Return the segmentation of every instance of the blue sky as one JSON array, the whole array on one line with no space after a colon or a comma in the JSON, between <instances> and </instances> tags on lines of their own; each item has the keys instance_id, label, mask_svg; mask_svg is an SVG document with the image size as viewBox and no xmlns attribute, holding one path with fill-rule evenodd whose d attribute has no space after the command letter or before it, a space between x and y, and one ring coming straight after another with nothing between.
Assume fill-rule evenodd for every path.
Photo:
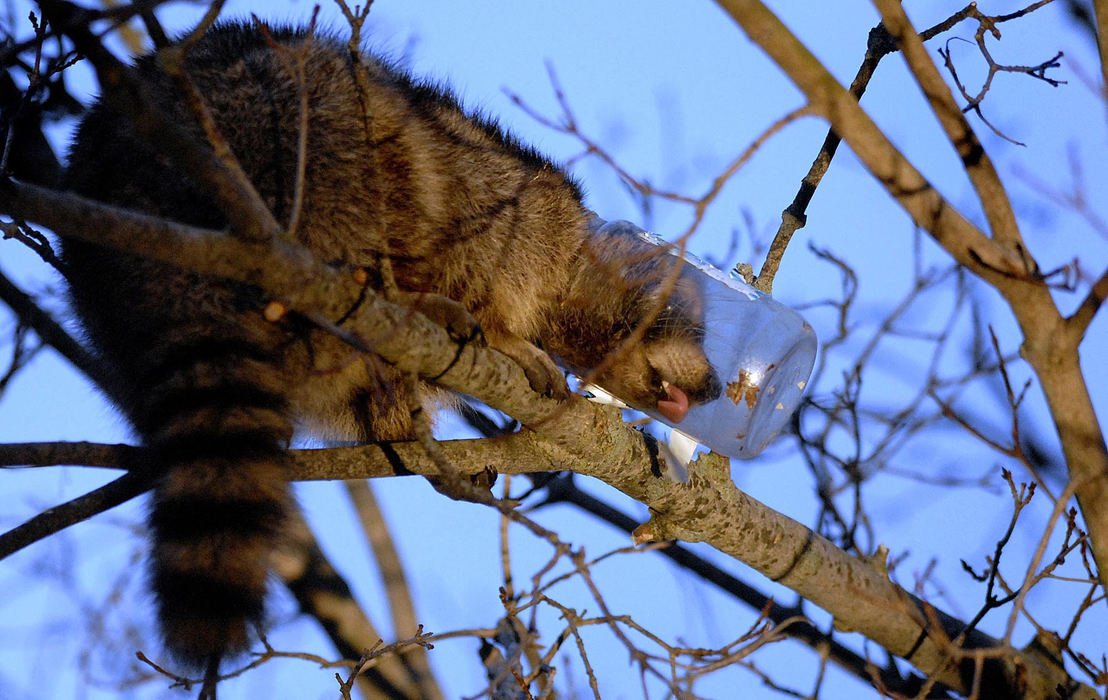
<instances>
[{"instance_id":1,"label":"blue sky","mask_svg":"<svg viewBox=\"0 0 1108 700\"><path fill-rule=\"evenodd\" d=\"M537 123L512 103L509 92L551 119L559 116L546 66L552 66L583 131L603 144L626 170L661 187L695 195L774 120L803 103L801 96L713 3L644 1L483 2L376 0L372 14L370 45L395 56L408 56L413 73L447 81L468 106L492 115L526 141L562 162L578 155L580 144ZM999 75L985 109L998 128L1027 146L1013 146L980 127L981 138L1005 174L1028 244L1046 270L1079 258L1090 274L1099 275L1108 260L1108 244L1072 208L1056 206L1041 194L1041 182L1058 191L1072 186L1068 153L1079 155L1088 193L1108 190L1108 172L1101 157L1108 140L1104 106L1078 76L1099 74L1091 41L1073 32L1059 8L1052 7L1006 26L995 56L1011 63L1036 63L1064 50L1063 87L1054 88L1022 76ZM82 683L81 662L91 610L103 609L115 590L133 613L112 609L103 622L117 632L130 617L149 630L140 559L141 504L130 504L0 563L0 590L11 591L0 604L0 697L119 697ZM775 297L791 305L809 305L839 294L839 277L805 247L810 242L850 261L861 280L858 323L863 325L891 309L911 285L915 239L909 220L844 148L821 187L776 281ZM433 632L493 625L499 613L497 519L477 506L448 502L417 479L396 479L376 486L406 561L421 619ZM876 539L906 556L896 574L907 585L935 559L936 586L926 591L953 614L972 615L982 593L960 570L959 557L980 565L1007 523L1011 507L1005 493L922 487L919 481L885 473L866 486ZM728 263L750 260L755 243L766 244L824 136L826 125L811 118L790 125L731 180L692 240L692 251ZM616 612L629 613L672 642L701 647L721 646L747 629L755 615L652 556L633 553L602 564L595 576ZM47 351L11 385L0 403L0 440L129 440L126 428L105 403L59 359ZM863 103L902 151L973 221L981 218L958 163L897 56L884 61ZM851 80L877 15L867 2L776 3L785 21L842 82ZM375 620L386 620L385 603L344 495L336 484L308 484L297 489L306 513ZM809 525L818 511L810 474L784 441L757 460L733 465L735 479L750 495ZM11 525L110 478L108 473L83 468L5 472L0 524ZM627 218L672 239L690 225L690 209L660 202L647 218L607 166L587 158L572 166L594 210L607 219ZM931 475L979 476L1005 461L951 427L949 438L906 445L893 466ZM227 686L227 697L328 697L335 697L331 673L291 660ZM878 349L879 367L862 391L893 408L917 385L928 360L911 340L897 340ZM642 697L624 649L598 628L585 634L605 697ZM628 544L626 538L566 507L545 510L537 517L594 556ZM442 642L431 655L451 698L481 689L474 639ZM815 676L813 655L788 642L759 652L754 660L775 678L807 693ZM1083 355L1099 416L1108 412L1108 380L1106 323L1102 314L1090 329ZM59 281L13 242L1 243L0 267L30 291L58 289ZM704 697L776 697L751 672L731 667L696 687ZM1011 578L1019 577L1050 508L1039 498L1008 551ZM302 22L313 5L305 1L253 3L230 1L225 13ZM302 620L277 627L270 639L276 647L331 653L311 623ZM1006 352L1016 352L1019 336L1010 315L990 290L975 291ZM1057 627L1075 604L1072 589L1048 585L1033 594L1032 606ZM543 564L550 551L520 533L513 534L513 567L524 578ZM906 322L933 330L944 323L950 296L940 291L913 310ZM984 389L972 389L959 400L981 411L1001 436L1007 420ZM918 28L929 26L962 5L928 0L909 7ZM813 391L831 392L859 346L850 343L828 355L827 383ZM92 676L108 677L112 664L129 665L132 646L91 654ZM1031 388L1023 416L1026 428L1052 436L1037 388ZM730 570L790 603L793 597L735 562L716 557ZM949 43L967 81L980 77L969 43ZM833 334L834 317L823 307L804 312L822 338ZM195 7L182 4L164 16L167 26L184 29L198 15ZM587 487L645 519L645 509L592 482ZM853 697L858 688L834 673L825 697ZM924 266L946 265L945 255L925 239L918 244ZM574 605L597 610L580 590L568 585L558 592ZM134 697L167 697L162 683L130 690ZM580 666L559 676L588 696ZM984 11L1011 12L1019 3L995 1ZM1108 626L1103 608L1082 634ZM341 27L337 12L324 2L323 20ZM291 618L291 601L278 597L278 617ZM1064 309L1072 309L1081 296L1057 294ZM1029 374L1019 362L1010 369L1019 385ZM0 337L6 337L12 320L0 313ZM961 362L954 352L942 362L954 372ZM1014 641L1026 644L1031 629L1023 624ZM547 639L562 628L551 615ZM738 249L725 259L735 230Z\"/></svg>"}]
</instances>

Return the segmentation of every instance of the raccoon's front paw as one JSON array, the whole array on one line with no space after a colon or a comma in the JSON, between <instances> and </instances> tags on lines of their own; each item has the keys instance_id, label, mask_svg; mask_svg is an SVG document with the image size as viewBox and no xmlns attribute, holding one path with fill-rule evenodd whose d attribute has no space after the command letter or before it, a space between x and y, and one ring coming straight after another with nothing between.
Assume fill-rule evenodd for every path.
<instances>
[{"instance_id":1,"label":"raccoon's front paw","mask_svg":"<svg viewBox=\"0 0 1108 700\"><path fill-rule=\"evenodd\" d=\"M523 369L532 389L541 395L561 400L568 398L570 392L563 372L544 351L520 337L510 334L489 336L489 345L509 356Z\"/></svg>"},{"instance_id":2,"label":"raccoon's front paw","mask_svg":"<svg viewBox=\"0 0 1108 700\"><path fill-rule=\"evenodd\" d=\"M512 357L523 369L532 389L538 393L559 400L566 400L570 394L564 373L544 351L528 343L529 348L533 351L526 358Z\"/></svg>"},{"instance_id":3,"label":"raccoon's front paw","mask_svg":"<svg viewBox=\"0 0 1108 700\"><path fill-rule=\"evenodd\" d=\"M483 332L479 323L463 305L445 296L429 293L417 294L413 293L408 301L409 306L446 329L451 338L460 344L475 342L482 346L486 344Z\"/></svg>"}]
</instances>

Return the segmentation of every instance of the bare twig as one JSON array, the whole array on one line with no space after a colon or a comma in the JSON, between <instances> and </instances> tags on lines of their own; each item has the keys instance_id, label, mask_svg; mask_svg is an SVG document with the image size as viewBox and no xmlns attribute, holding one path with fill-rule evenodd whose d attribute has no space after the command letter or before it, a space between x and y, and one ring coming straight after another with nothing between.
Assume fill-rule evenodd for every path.
<instances>
[{"instance_id":1,"label":"bare twig","mask_svg":"<svg viewBox=\"0 0 1108 700\"><path fill-rule=\"evenodd\" d=\"M990 610L1000 607L1015 599L1016 594L1010 594L1002 598L995 595L994 591L999 573L999 567L1002 554L1015 529L1021 512L1030 503L1035 491L1035 483L1028 486L1022 484L1018 491L1009 471L1004 470L1003 476L1009 486L1014 508L1007 530L997 543L992 557L987 559L988 571L979 575L975 573L970 565L963 560L961 565L976 580L986 582L985 601L981 609L967 625L967 630L975 629L977 625Z\"/></svg>"},{"instance_id":2,"label":"bare twig","mask_svg":"<svg viewBox=\"0 0 1108 700\"><path fill-rule=\"evenodd\" d=\"M988 68L987 74L978 93L971 96L958 76L950 50L948 40L946 48L937 50L966 103L963 112L973 111L996 135L1017 145L1025 145L1003 134L984 117L981 106L997 72L1024 73L1056 87L1066 82L1046 76L1047 69L1058 67L1062 52L1058 52L1054 57L1034 66L1001 65L992 56L986 41L986 33L999 41L1001 34L997 25L1029 14L1054 0L1040 0L1020 10L1003 15L989 16L979 10L976 3L972 3L943 23L945 30L966 19L975 19L978 24L975 34L974 41ZM926 40L929 32L923 32L920 37Z\"/></svg>"}]
</instances>

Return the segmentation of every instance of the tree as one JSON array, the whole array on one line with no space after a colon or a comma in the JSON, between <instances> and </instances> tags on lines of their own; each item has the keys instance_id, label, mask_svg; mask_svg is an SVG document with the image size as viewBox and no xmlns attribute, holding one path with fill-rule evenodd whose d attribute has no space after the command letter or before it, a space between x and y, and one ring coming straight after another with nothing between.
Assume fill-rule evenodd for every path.
<instances>
[{"instance_id":1,"label":"tree","mask_svg":"<svg viewBox=\"0 0 1108 700\"><path fill-rule=\"evenodd\" d=\"M779 462L772 474L702 455L687 485L651 475L652 439L626 426L616 411L576 400L565 406L533 395L517 366L478 347L440 380L530 427L495 439L416 443L395 449L406 470L433 475L447 469L531 475L504 488L537 512L491 502L473 548L492 540L492 515L502 520L502 591L463 589L500 606L430 625L418 574L397 585L398 572L434 543L425 523L436 509L449 523L468 507L428 494L392 526L405 554L395 554L364 483L346 485L381 569L391 573L387 600L398 643L366 655L364 687L396 685L413 697L478 692L476 644L450 646L452 636L483 638L480 653L493 697L517 697L520 673L536 696L550 688L613 695L633 687L607 644L628 654L645 687L718 698L740 683L835 698L850 675L893 696L949 693L985 697L1053 697L1059 683L1077 698L1108 682L1103 635L1108 534L1108 456L1094 407L1104 401L1097 311L1108 291L1101 191L1105 172L1091 143L1104 144L1104 77L1080 62L1098 34L1104 48L1105 2L1092 5L1098 23L1063 25L1060 2L1011 7L921 8L914 28L897 2L875 1L877 13L849 25L858 45L842 49L863 65L852 88L857 96L875 81L860 106L764 5L726 0L709 20L739 44L738 26L803 94L773 114L746 98L743 120L707 168L686 175L638 176L611 136L599 139L560 63L554 63L554 104L535 107L536 96L513 98L582 157L581 172L604 182L591 204L600 211L636 204L638 221L675 230L690 247L730 264L766 245L770 209L749 206L747 231L714 242L703 233L737 215L727 196L753 178L800 177L805 161L773 150L788 137L821 155L783 219L782 231L814 231L807 252L793 240L781 270L777 293L804 306L824 345L807 403L765 460ZM10 135L0 209L8 215L4 260L21 241L49 263L49 241L33 224L254 282L298 309L343 309L362 289L319 263L229 237L129 216L48 189L54 172L33 129L42 117L73 109L69 76L91 63L105 89L128 89L117 60L66 3L42 0L33 26L10 24L13 41L8 54ZM335 647L274 629L248 678L273 674L284 656L357 659L379 636L348 592L358 578L337 576L354 547L328 551L309 507L309 522L279 555L276 567L301 608L321 621ZM21 410L16 387L44 384L42 346L52 346L94 381L104 370L54 318L62 311L8 283L1 290L14 319L4 407ZM118 603L140 595L141 583L108 575L119 587L97 589L81 613L98 637L85 640L85 683L107 671L116 685L163 677L129 660L136 649L153 658L156 647L140 614L121 632ZM414 371L437 376L456 351L441 329L379 299L370 299L356 322L364 338L390 331L378 353ZM34 538L50 538L4 562L23 567L65 527L141 493L145 485L127 473L64 507L49 510L2 536L6 553ZM362 446L296 452L305 479L349 479L395 472L381 448ZM133 447L55 442L5 446L5 465L122 465ZM682 606L710 594L720 615L743 615L697 638L651 607ZM742 71L717 64L706 87L688 76L688 88L704 94L745 76L760 99L779 78L762 59L747 58ZM572 534L580 510L630 531L649 550L592 556L605 533ZM628 582L655 584L657 557L703 579L644 605ZM1038 98L1042 105L1065 99L1071 111L1039 132L1036 111L1012 103L1060 81L1071 82ZM142 17L149 36L160 36L159 2L101 11L105 18ZM504 416L475 407L465 417L486 435L513 429ZM1075 63L1010 38L1020 31L1055 37ZM825 24L803 36L822 47L849 42ZM736 558L815 604L777 587L771 603L763 575L733 573ZM651 508L631 518L629 502L575 474L596 478ZM1069 140L1066 156L1037 145L1022 133ZM799 640L783 668L773 664L774 641ZM986 67L980 95L970 86L975 50ZM265 217L242 199L233 203L246 223ZM848 239L830 232L860 222L873 226ZM57 478L40 466L5 478ZM1038 229L1073 232L1065 241L1049 241ZM717 551L667 544L671 540L707 543ZM311 674L302 661L289 661L298 680ZM840 136L857 161L834 154ZM787 17L804 27L817 9ZM423 679L428 661L444 690ZM757 502L754 493L813 528ZM880 20L864 50L860 33ZM797 664L811 668L810 679L791 674ZM913 667L886 660L886 654L908 658ZM69 68L74 48L88 59ZM942 517L963 520L944 532ZM765 266L758 283L774 280Z\"/></svg>"}]
</instances>

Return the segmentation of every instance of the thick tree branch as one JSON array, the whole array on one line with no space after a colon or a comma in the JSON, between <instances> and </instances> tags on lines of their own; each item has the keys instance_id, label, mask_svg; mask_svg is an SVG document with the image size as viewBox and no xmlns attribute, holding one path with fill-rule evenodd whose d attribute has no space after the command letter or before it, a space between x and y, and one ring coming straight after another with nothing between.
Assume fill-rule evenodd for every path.
<instances>
[{"instance_id":1,"label":"thick tree branch","mask_svg":"<svg viewBox=\"0 0 1108 700\"><path fill-rule=\"evenodd\" d=\"M996 288L1011 306L1025 337L1021 353L1037 373L1052 413L1072 479L1077 482L1077 497L1089 532L1102 586L1108 591L1108 453L1079 364L1077 344L1073 343L1047 288L1022 246L1017 251L1007 233L991 240L954 209L890 142L854 99L786 27L759 0L717 0L729 14L807 96L813 109L830 121L835 131L846 140L858 157L921 228L929 233L953 258ZM1001 228L1008 225L1005 214L996 215ZM992 203L983 199L984 207Z\"/></svg>"},{"instance_id":2,"label":"thick tree branch","mask_svg":"<svg viewBox=\"0 0 1108 700\"><path fill-rule=\"evenodd\" d=\"M57 232L145 255L193 271L241 280L266 290L286 306L327 325L327 319L347 318L342 329L331 329L358 350L374 352L403 370L418 372L444 386L472 396L501 409L528 426L547 421L553 426L563 426L555 419L563 407L558 401L534 395L522 370L511 359L496 350L469 342L460 345L448 337L446 330L407 308L391 304L363 288L352 271L318 263L307 250L289 243L255 244L237 240L217 231L209 231L151 217L71 194L20 183L0 183L0 211L43 224ZM566 439L575 440L574 428L567 428Z\"/></svg>"},{"instance_id":3,"label":"thick tree branch","mask_svg":"<svg viewBox=\"0 0 1108 700\"><path fill-rule=\"evenodd\" d=\"M1010 201L989 156L981 144L935 64L931 59L920 37L912 26L898 0L875 0L882 15L884 26L895 39L911 71L948 138L956 150L966 172L981 201L993 238L1012 249L1018 255L1025 255L1022 240ZM1035 269L1029 264L1029 270Z\"/></svg>"},{"instance_id":4,"label":"thick tree branch","mask_svg":"<svg viewBox=\"0 0 1108 700\"><path fill-rule=\"evenodd\" d=\"M1044 284L1028 285L1019 280L990 280L1010 305L1018 320L1024 335L1023 355L1038 375L1052 413L1090 537L1102 584L1108 592L1108 451L1081 371L1078 350L1080 339L1067 332L1067 326ZM977 141L897 0L875 0L891 33L897 37L911 69L952 142L956 145L965 170L976 187L995 239L1010 246L1029 261L1029 269L1034 270L1032 259L1024 247L1005 192L982 147ZM1097 298L1095 286L1091 298Z\"/></svg>"}]
</instances>

